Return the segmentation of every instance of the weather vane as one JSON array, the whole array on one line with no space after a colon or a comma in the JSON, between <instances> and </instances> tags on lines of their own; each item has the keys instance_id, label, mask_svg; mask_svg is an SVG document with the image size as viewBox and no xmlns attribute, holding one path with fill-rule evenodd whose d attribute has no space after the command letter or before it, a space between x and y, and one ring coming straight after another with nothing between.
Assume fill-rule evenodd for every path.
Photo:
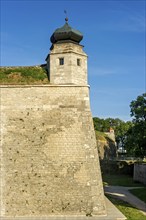
<instances>
[{"instance_id":1,"label":"weather vane","mask_svg":"<svg viewBox=\"0 0 146 220\"><path fill-rule=\"evenodd\" d=\"M64 12L66 15L66 19L65 17L66 24L68 22L67 11L65 9Z\"/></svg>"}]
</instances>

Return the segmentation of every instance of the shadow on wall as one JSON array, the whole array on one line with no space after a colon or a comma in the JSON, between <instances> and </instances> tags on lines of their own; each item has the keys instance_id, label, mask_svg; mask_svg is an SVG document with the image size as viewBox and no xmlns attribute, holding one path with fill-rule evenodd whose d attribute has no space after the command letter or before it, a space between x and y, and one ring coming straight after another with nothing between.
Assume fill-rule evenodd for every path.
<instances>
[{"instance_id":1,"label":"shadow on wall","mask_svg":"<svg viewBox=\"0 0 146 220\"><path fill-rule=\"evenodd\" d=\"M134 164L135 163L131 161L127 161L113 160L100 160L101 169L102 173L109 174L123 174L133 176Z\"/></svg>"},{"instance_id":2,"label":"shadow on wall","mask_svg":"<svg viewBox=\"0 0 146 220\"><path fill-rule=\"evenodd\" d=\"M95 131L96 135L97 147L100 160L104 160L105 159L107 160L112 159L117 157L117 153L116 142L112 139L106 134L98 131Z\"/></svg>"},{"instance_id":3,"label":"shadow on wall","mask_svg":"<svg viewBox=\"0 0 146 220\"><path fill-rule=\"evenodd\" d=\"M119 160L117 156L117 150L116 143L113 138L111 138L106 134L102 132L96 131L95 130L96 135L97 147L100 161L101 169L102 173L111 174L127 174L133 176L133 173L135 160Z\"/></svg>"}]
</instances>

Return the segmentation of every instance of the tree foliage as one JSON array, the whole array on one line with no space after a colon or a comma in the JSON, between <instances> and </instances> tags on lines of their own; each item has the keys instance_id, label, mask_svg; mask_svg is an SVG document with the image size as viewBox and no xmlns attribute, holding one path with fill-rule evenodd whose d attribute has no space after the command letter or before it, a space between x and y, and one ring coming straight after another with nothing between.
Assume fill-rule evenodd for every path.
<instances>
[{"instance_id":1,"label":"tree foliage","mask_svg":"<svg viewBox=\"0 0 146 220\"><path fill-rule=\"evenodd\" d=\"M146 93L145 93L140 96L138 96L136 100L132 101L130 105L131 111L131 115L133 118L134 116L133 121L137 123L144 122L146 122Z\"/></svg>"},{"instance_id":2,"label":"tree foliage","mask_svg":"<svg viewBox=\"0 0 146 220\"><path fill-rule=\"evenodd\" d=\"M136 100L133 100L130 104L132 121L125 122L117 118L116 119L110 118L104 119L96 118L98 117L93 118L95 130L103 132L108 132L110 127L112 127L113 128L115 132L115 136L118 147L122 147L127 150L128 155L132 156L141 157L146 156L146 93L143 94L138 96Z\"/></svg>"},{"instance_id":3,"label":"tree foliage","mask_svg":"<svg viewBox=\"0 0 146 220\"><path fill-rule=\"evenodd\" d=\"M136 100L132 101L130 105L131 111L131 115L133 118L133 126L129 130L127 134L127 141L126 143L127 149L129 152L134 154L134 156L146 156L146 93L145 93L140 96L138 96Z\"/></svg>"},{"instance_id":4,"label":"tree foliage","mask_svg":"<svg viewBox=\"0 0 146 220\"><path fill-rule=\"evenodd\" d=\"M114 130L115 132L115 137L117 145L120 146L124 147L125 146L125 142L127 138L127 132L130 128L131 126L132 128L132 122L128 121L129 122L125 122L119 119L120 118L112 119L114 118L101 119L96 117L94 118L93 118L95 130L103 132L108 132L110 129L111 126Z\"/></svg>"}]
</instances>

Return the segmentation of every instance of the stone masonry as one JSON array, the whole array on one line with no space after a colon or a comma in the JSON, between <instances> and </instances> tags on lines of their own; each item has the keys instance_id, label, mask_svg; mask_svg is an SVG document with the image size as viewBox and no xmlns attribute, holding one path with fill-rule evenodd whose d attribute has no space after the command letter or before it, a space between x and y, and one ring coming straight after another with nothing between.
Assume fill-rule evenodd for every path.
<instances>
[{"instance_id":1,"label":"stone masonry","mask_svg":"<svg viewBox=\"0 0 146 220\"><path fill-rule=\"evenodd\" d=\"M48 74L50 81L50 85L28 85L24 86L20 85L13 85L2 86L0 91L1 95L1 162L1 215L2 219L20 217L32 218L45 217L50 218L56 216L65 216L65 218L69 216L87 217L96 216L106 216L106 211L105 202L100 169L94 129L90 108L89 93L89 87L87 84L87 56L79 43L83 36L79 31L75 30L68 25L68 20L66 17L66 23L63 27L56 29L51 38L52 45L50 49L50 54L46 57Z\"/></svg>"},{"instance_id":2,"label":"stone masonry","mask_svg":"<svg viewBox=\"0 0 146 220\"><path fill-rule=\"evenodd\" d=\"M50 53L46 60L47 62L50 78L50 83L55 84L70 84L83 85L87 85L87 56L85 52L82 50L83 46L75 44L71 42L63 42L65 43L54 44L53 48ZM59 65L59 58L64 58L64 65ZM80 61L80 65L77 65L77 59L81 60Z\"/></svg>"},{"instance_id":3,"label":"stone masonry","mask_svg":"<svg viewBox=\"0 0 146 220\"><path fill-rule=\"evenodd\" d=\"M1 217L26 217L70 215L84 216L105 215L106 211L100 170L96 146L96 142L89 102L89 90L88 86L67 85L22 86L1 86L0 92L1 94L1 144L2 142L1 152Z\"/></svg>"},{"instance_id":4,"label":"stone masonry","mask_svg":"<svg viewBox=\"0 0 146 220\"><path fill-rule=\"evenodd\" d=\"M146 185L146 164L144 163L134 163L134 172L133 177L134 181L137 181L142 183Z\"/></svg>"}]
</instances>

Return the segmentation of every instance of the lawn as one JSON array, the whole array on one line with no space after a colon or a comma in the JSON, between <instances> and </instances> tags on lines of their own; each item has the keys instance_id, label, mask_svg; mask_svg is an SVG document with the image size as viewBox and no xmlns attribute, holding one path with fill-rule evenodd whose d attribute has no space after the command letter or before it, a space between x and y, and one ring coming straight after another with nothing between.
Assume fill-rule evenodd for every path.
<instances>
[{"instance_id":1,"label":"lawn","mask_svg":"<svg viewBox=\"0 0 146 220\"><path fill-rule=\"evenodd\" d=\"M107 174L103 174L103 177L102 175L104 185L122 186L131 187L137 187L144 186L143 184L136 182L134 182L132 177L128 175L115 175Z\"/></svg>"},{"instance_id":2,"label":"lawn","mask_svg":"<svg viewBox=\"0 0 146 220\"><path fill-rule=\"evenodd\" d=\"M146 187L141 187L143 188L133 189L129 190L131 193L146 203Z\"/></svg>"},{"instance_id":3,"label":"lawn","mask_svg":"<svg viewBox=\"0 0 146 220\"><path fill-rule=\"evenodd\" d=\"M146 202L146 198L145 197L146 193L143 193L146 191L146 187L142 184L140 183L134 182L132 177L128 175L114 175L104 174L103 177L103 181L104 185L122 186L129 187L143 187L138 189L133 189L129 191L134 194L136 196L142 200ZM146 220L146 216L145 216L138 210L131 205L130 204L118 199L111 197L113 196L108 195L108 196L106 195L115 206L127 217L127 220Z\"/></svg>"},{"instance_id":4,"label":"lawn","mask_svg":"<svg viewBox=\"0 0 146 220\"><path fill-rule=\"evenodd\" d=\"M146 220L146 216L143 215L140 211L133 207L128 203L125 202L121 200L116 199L108 195L109 196L107 196L110 201L125 215L126 218L127 216L127 220Z\"/></svg>"}]
</instances>

